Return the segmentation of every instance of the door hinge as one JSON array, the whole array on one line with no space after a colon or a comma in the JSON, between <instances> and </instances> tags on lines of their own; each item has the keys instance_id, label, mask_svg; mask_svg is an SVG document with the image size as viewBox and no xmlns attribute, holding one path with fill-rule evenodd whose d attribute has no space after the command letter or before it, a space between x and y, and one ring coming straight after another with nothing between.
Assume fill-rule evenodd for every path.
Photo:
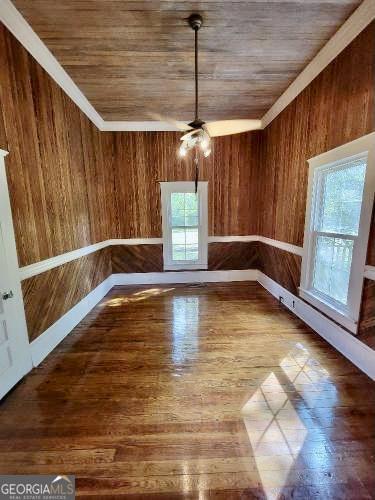
<instances>
[{"instance_id":1,"label":"door hinge","mask_svg":"<svg viewBox=\"0 0 375 500\"><path fill-rule=\"evenodd\" d=\"M2 294L2 298L3 300L7 300L13 298L13 293L11 289L10 291Z\"/></svg>"}]
</instances>

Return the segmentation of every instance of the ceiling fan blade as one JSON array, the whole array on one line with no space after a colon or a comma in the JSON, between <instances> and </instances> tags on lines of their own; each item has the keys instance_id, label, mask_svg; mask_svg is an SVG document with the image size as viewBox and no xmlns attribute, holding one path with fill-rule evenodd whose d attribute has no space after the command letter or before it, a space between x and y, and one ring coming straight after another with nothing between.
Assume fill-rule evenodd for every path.
<instances>
[{"instance_id":1,"label":"ceiling fan blade","mask_svg":"<svg viewBox=\"0 0 375 500\"><path fill-rule=\"evenodd\" d=\"M224 120L206 123L204 126L205 129L211 137L223 136L228 135L235 134L248 131L260 129L261 127L261 120L253 119L240 119L236 120Z\"/></svg>"},{"instance_id":2,"label":"ceiling fan blade","mask_svg":"<svg viewBox=\"0 0 375 500\"><path fill-rule=\"evenodd\" d=\"M177 130L186 131L193 129L187 124L169 117L164 116L156 113L148 113L150 117L152 117L154 120L162 122L170 125Z\"/></svg>"},{"instance_id":3,"label":"ceiling fan blade","mask_svg":"<svg viewBox=\"0 0 375 500\"><path fill-rule=\"evenodd\" d=\"M199 134L200 131L201 133L201 129L194 129L192 130L191 130L182 136L181 136L180 140L183 141L197 134Z\"/></svg>"}]
</instances>

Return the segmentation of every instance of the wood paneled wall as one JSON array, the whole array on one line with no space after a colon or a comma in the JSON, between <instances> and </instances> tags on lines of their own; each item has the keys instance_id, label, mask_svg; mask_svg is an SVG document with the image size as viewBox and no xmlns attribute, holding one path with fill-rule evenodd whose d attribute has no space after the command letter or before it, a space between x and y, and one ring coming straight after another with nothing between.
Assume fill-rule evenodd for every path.
<instances>
[{"instance_id":1,"label":"wood paneled wall","mask_svg":"<svg viewBox=\"0 0 375 500\"><path fill-rule=\"evenodd\" d=\"M258 185L260 191L259 202L260 235L302 246L306 203L308 168L307 159L371 132L375 130L375 22L371 23L264 131L261 141L261 153L262 179ZM259 245L259 252L264 272L292 292L296 293L300 278L300 257L263 245ZM375 302L373 288L370 281L365 280L361 318L358 338L369 345L375 346ZM375 265L375 224L373 216L367 263Z\"/></svg>"},{"instance_id":2,"label":"wood paneled wall","mask_svg":"<svg viewBox=\"0 0 375 500\"><path fill-rule=\"evenodd\" d=\"M19 264L23 266L112 237L113 191L113 170L111 166L113 145L112 137L100 133L70 99L2 24L0 30L0 86L1 98L0 121L0 148L10 151L6 163L18 252Z\"/></svg>"},{"instance_id":3,"label":"wood paneled wall","mask_svg":"<svg viewBox=\"0 0 375 500\"><path fill-rule=\"evenodd\" d=\"M260 265L258 254L258 242L214 242L208 244L208 270L236 270L259 269Z\"/></svg>"},{"instance_id":4,"label":"wood paneled wall","mask_svg":"<svg viewBox=\"0 0 375 500\"><path fill-rule=\"evenodd\" d=\"M162 233L161 228L161 214L159 181L179 181L194 180L195 175L191 158L187 161L179 159L177 155L181 134L166 132L135 133L114 133L115 150L114 173L116 184L116 237L121 238L146 237L160 237ZM257 173L259 161L259 149L260 131L214 139L212 155L207 160L202 161L200 180L209 180L209 235L239 235L256 234L258 229L257 204Z\"/></svg>"},{"instance_id":5,"label":"wood paneled wall","mask_svg":"<svg viewBox=\"0 0 375 500\"><path fill-rule=\"evenodd\" d=\"M34 340L74 306L111 274L111 255L110 248L106 248L80 258L40 274L27 279L22 282L22 287L28 331L30 341Z\"/></svg>"},{"instance_id":6,"label":"wood paneled wall","mask_svg":"<svg viewBox=\"0 0 375 500\"><path fill-rule=\"evenodd\" d=\"M372 215L371 228L370 232L368 249L367 258L367 264L370 265L375 266L375 201L374 199L374 203Z\"/></svg>"},{"instance_id":7,"label":"wood paneled wall","mask_svg":"<svg viewBox=\"0 0 375 500\"><path fill-rule=\"evenodd\" d=\"M194 176L193 165L177 158L180 133L100 133L4 26L0 26L0 147L10 152L6 161L20 266L26 265L109 238L161 237L161 216L159 181L192 180ZM212 156L202 163L200 178L209 181L209 235L237 235L258 234L302 246L307 183L307 159L374 130L375 47L375 23L371 23L264 131L215 139ZM112 252L100 253L100 264L95 261L96 257L87 257L27 280L23 284L31 339L38 335L108 275L112 259L115 273L144 269L145 259L136 253L124 255L124 248L114 248ZM233 244L227 254L219 244L213 244L209 254L209 268L214 269L260 267L291 291L295 290L299 280L299 262L295 257L262 245L249 248ZM375 308L373 293L365 292L363 307L367 339L375 333L369 333ZM374 223L367 262L375 265L375 225ZM153 267L161 268L160 247ZM49 303L40 304L46 296L51 296ZM84 283L78 283L82 276L88 276ZM53 281L53 294L47 290Z\"/></svg>"},{"instance_id":8,"label":"wood paneled wall","mask_svg":"<svg viewBox=\"0 0 375 500\"><path fill-rule=\"evenodd\" d=\"M272 122L263 132L261 151L262 177L259 187L261 191L259 216L261 235L302 246L306 200L308 168L307 159L371 132L375 129L374 103L375 81L375 22L373 22Z\"/></svg>"},{"instance_id":9,"label":"wood paneled wall","mask_svg":"<svg viewBox=\"0 0 375 500\"><path fill-rule=\"evenodd\" d=\"M297 296L299 295L298 288L300 284L300 279L302 259L301 256L283 250L261 242L258 245L259 262L260 264L259 269L268 276L290 292Z\"/></svg>"},{"instance_id":10,"label":"wood paneled wall","mask_svg":"<svg viewBox=\"0 0 375 500\"><path fill-rule=\"evenodd\" d=\"M163 272L163 246L159 244L151 245L115 245L111 247L112 265L112 273ZM225 270L258 269L260 265L258 257L258 242L214 242L208 244L208 270Z\"/></svg>"}]
</instances>

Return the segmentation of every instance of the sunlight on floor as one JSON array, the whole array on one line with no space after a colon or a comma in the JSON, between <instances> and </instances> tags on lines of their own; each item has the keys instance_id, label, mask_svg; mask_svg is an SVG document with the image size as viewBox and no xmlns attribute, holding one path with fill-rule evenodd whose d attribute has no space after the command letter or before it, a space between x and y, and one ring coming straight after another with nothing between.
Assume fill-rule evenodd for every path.
<instances>
[{"instance_id":1,"label":"sunlight on floor","mask_svg":"<svg viewBox=\"0 0 375 500\"><path fill-rule=\"evenodd\" d=\"M270 374L250 399L246 402L241 411L259 474L263 489L268 500L278 498L287 482L289 474L296 461L305 441L308 431L296 410L309 394L308 403L311 404L311 393L313 399L318 397L322 389L322 383L328 378L328 372L310 355L309 351L300 344L296 344L295 348L280 362L280 366L285 374L289 382L301 389L296 391L301 397L300 401L290 401L289 397L274 372ZM303 387L310 389L304 392Z\"/></svg>"},{"instance_id":2,"label":"sunlight on floor","mask_svg":"<svg viewBox=\"0 0 375 500\"><path fill-rule=\"evenodd\" d=\"M142 290L138 292L136 292L129 296L123 296L110 299L100 304L101 307L107 306L112 307L116 307L130 303L132 303L144 300L153 296L164 294L170 291L174 290L174 288L163 289L159 288L151 288L146 290Z\"/></svg>"},{"instance_id":3,"label":"sunlight on floor","mask_svg":"<svg viewBox=\"0 0 375 500\"><path fill-rule=\"evenodd\" d=\"M173 306L173 321L172 330L173 334L172 355L172 359L175 364L179 365L194 358L198 351L198 338L200 297L194 296L188 297L173 297L172 308Z\"/></svg>"}]
</instances>

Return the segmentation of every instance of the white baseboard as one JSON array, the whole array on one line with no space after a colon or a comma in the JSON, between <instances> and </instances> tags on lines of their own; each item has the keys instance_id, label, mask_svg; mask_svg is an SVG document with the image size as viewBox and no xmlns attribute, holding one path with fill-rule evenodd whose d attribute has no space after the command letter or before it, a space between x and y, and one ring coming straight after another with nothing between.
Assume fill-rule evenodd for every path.
<instances>
[{"instance_id":1,"label":"white baseboard","mask_svg":"<svg viewBox=\"0 0 375 500\"><path fill-rule=\"evenodd\" d=\"M166 272L144 273L121 273L112 275L113 285L162 284L166 283L171 284L176 283L191 283L214 282L248 281L257 281L258 271L254 269L255 270L239 270L217 271L182 271L176 272L170 271Z\"/></svg>"},{"instance_id":2,"label":"white baseboard","mask_svg":"<svg viewBox=\"0 0 375 500\"><path fill-rule=\"evenodd\" d=\"M109 291L112 287L112 274L72 308L31 343L30 346L33 365L34 367L38 366L41 362L73 329L97 304Z\"/></svg>"},{"instance_id":3,"label":"white baseboard","mask_svg":"<svg viewBox=\"0 0 375 500\"><path fill-rule=\"evenodd\" d=\"M301 319L371 378L375 381L375 352L342 328L281 286L263 273L257 270L232 270L230 271L196 271L114 274L110 276L35 340L31 344L31 349L33 365L37 366L68 334L95 306L115 285L123 285L190 283L245 281L257 281L277 299L281 298L284 305Z\"/></svg>"},{"instance_id":4,"label":"white baseboard","mask_svg":"<svg viewBox=\"0 0 375 500\"><path fill-rule=\"evenodd\" d=\"M263 273L258 270L258 282L275 297L282 300L283 304L301 319L362 371L368 375L371 379L375 380L375 351L366 345L342 328L302 300L291 293Z\"/></svg>"}]
</instances>

